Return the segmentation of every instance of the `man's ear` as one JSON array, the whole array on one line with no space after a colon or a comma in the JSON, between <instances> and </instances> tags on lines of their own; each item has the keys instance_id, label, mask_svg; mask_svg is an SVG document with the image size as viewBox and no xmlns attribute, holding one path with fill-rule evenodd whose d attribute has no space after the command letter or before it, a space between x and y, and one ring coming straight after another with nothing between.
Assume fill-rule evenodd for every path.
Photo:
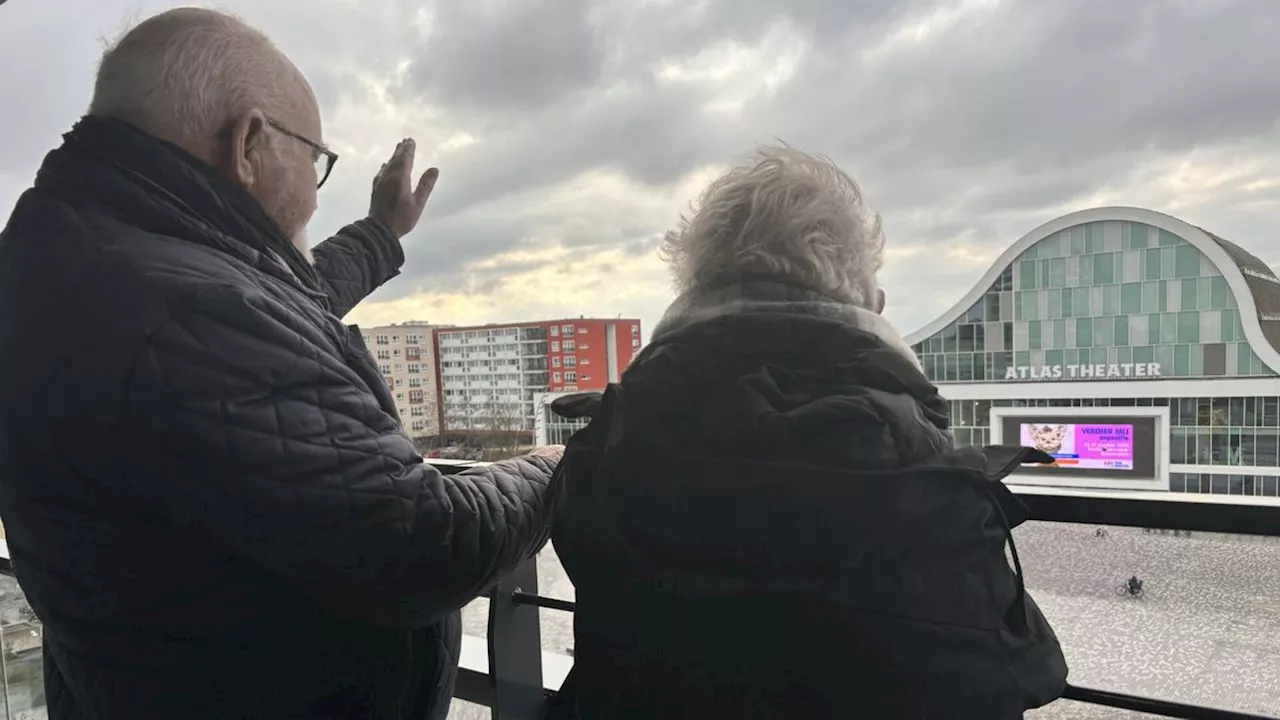
<instances>
[{"instance_id":1,"label":"man's ear","mask_svg":"<svg viewBox=\"0 0 1280 720\"><path fill-rule=\"evenodd\" d=\"M267 136L269 125L264 113L258 109L253 109L235 119L229 130L229 134L220 148L214 165L229 179L250 191L263 180L260 176L264 154L269 151L269 140Z\"/></svg>"},{"instance_id":2,"label":"man's ear","mask_svg":"<svg viewBox=\"0 0 1280 720\"><path fill-rule=\"evenodd\" d=\"M886 295L883 289L878 289L875 310L876 314L882 314L886 305Z\"/></svg>"}]
</instances>

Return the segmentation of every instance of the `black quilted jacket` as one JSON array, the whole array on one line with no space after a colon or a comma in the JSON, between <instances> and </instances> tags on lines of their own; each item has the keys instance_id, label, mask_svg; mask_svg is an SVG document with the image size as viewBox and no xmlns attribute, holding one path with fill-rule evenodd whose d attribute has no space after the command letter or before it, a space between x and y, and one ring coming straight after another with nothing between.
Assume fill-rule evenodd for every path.
<instances>
[{"instance_id":1,"label":"black quilted jacket","mask_svg":"<svg viewBox=\"0 0 1280 720\"><path fill-rule=\"evenodd\" d=\"M884 327L880 321L784 290L736 287L726 303L692 313L682 327L659 334L603 399L567 398L556 409L595 418L568 443L552 541L576 589L575 665L547 717L555 720L738 719L1010 720L1059 696L1067 669L1057 639L1005 558L1009 528L1025 519L1024 509L999 481L1022 461L1038 459L1022 448L951 449L947 405L921 373L900 339L862 329ZM789 299L777 302L743 300L760 296Z\"/></svg>"},{"instance_id":2,"label":"black quilted jacket","mask_svg":"<svg viewBox=\"0 0 1280 720\"><path fill-rule=\"evenodd\" d=\"M313 269L250 197L180 151L113 120L85 119L45 161L33 188L20 198L0 241L0 506L17 577L45 626L45 674L51 719L174 720L181 718L439 718L446 713L456 669L460 608L545 541L543 495L552 469L543 459L525 458L448 478L424 464L400 426L391 397L357 330L338 320L360 299L396 274L404 256L395 237L373 221L358 221L316 248Z\"/></svg>"}]
</instances>

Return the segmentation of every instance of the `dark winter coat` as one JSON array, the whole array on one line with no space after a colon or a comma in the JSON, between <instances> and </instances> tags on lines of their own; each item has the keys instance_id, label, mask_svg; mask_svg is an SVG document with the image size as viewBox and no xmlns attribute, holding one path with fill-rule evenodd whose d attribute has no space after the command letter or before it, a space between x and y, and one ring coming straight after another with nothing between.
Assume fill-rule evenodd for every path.
<instances>
[{"instance_id":1,"label":"dark winter coat","mask_svg":"<svg viewBox=\"0 0 1280 720\"><path fill-rule=\"evenodd\" d=\"M0 240L0 504L16 575L45 627L45 674L50 717L59 720L167 720L199 718L440 718L447 710L457 663L460 607L521 562L544 540L543 495L552 468L541 458L525 458L448 478L423 463L398 419L391 395L356 329L338 319L397 272L404 258L397 239L373 220L358 221L316 248L313 268L250 197L189 155L117 121L88 118L78 124L46 159L32 188L21 197Z\"/></svg>"},{"instance_id":2,"label":"dark winter coat","mask_svg":"<svg viewBox=\"0 0 1280 720\"><path fill-rule=\"evenodd\" d=\"M564 413L596 417L568 446L552 541L576 589L575 664L549 714L549 718L878 718L1006 720L1059 697L1067 671L1059 643L1005 555L1010 528L1025 519L1021 505L999 481L1021 462L1047 459L1021 448L953 449L946 405L902 340L879 316L794 288L767 282L746 282L681 299L667 315L651 343L604 398L577 397L556 406Z\"/></svg>"}]
</instances>

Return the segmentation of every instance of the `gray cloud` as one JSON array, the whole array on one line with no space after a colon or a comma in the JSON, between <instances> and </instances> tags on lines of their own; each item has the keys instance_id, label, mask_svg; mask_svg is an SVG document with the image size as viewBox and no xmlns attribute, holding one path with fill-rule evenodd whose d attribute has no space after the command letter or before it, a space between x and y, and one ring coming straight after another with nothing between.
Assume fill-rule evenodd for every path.
<instances>
[{"instance_id":1,"label":"gray cloud","mask_svg":"<svg viewBox=\"0 0 1280 720\"><path fill-rule=\"evenodd\" d=\"M484 136L484 142L457 154L447 182L441 184L435 210L448 215L477 202L560 182L589 169L615 168L642 182L659 185L669 183L703 162L721 159L731 143L697 120L696 110L705 100L697 88L674 86L659 88L652 83L637 82L633 85L613 88L609 93L586 97L579 103L567 103L529 114L523 122Z\"/></svg>"},{"instance_id":2,"label":"gray cloud","mask_svg":"<svg viewBox=\"0 0 1280 720\"><path fill-rule=\"evenodd\" d=\"M443 0L436 5L431 39L422 49L409 73L410 82L437 102L460 109L513 111L519 108L540 107L560 97L589 89L598 78L605 58L605 31L592 25L589 0L507 0L483 2L468 0Z\"/></svg>"},{"instance_id":3,"label":"gray cloud","mask_svg":"<svg viewBox=\"0 0 1280 720\"><path fill-rule=\"evenodd\" d=\"M0 92L6 100L4 128L0 135L0 174L8 174L29 181L44 154L58 143L60 136L88 106L91 84L68 87L66 81L92 70L101 51L98 34L90 35L55 52L49 52L45 43L65 32L68 20L93 11L89 0L70 0L60 5L56 12L50 12L45 4L26 0L15 0L0 10L0 47L4 48L6 60L0 63ZM6 209L12 204L0 197L0 208Z\"/></svg>"},{"instance_id":4,"label":"gray cloud","mask_svg":"<svg viewBox=\"0 0 1280 720\"><path fill-rule=\"evenodd\" d=\"M1197 151L1220 161L1280 157L1280 98L1272 79L1280 61L1280 5L1270 0L1026 0L989 3L906 0L850 3L842 0L709 0L698 3L566 0L462 0L365 2L284 0L259 5L227 2L268 31L308 74L325 110L369 105L367 78L402 79L392 90L401 105L430 109L441 125L430 132L468 132L481 142L450 153L424 227L410 238L405 277L378 295L386 300L422 287L479 291L524 268L519 263L462 276L475 261L517 248L553 226L566 247L620 247L630 258L652 253L664 227L622 221L614 228L565 207L532 212L530 199L589 170L613 170L658 191L698 168L739 158L757 142L778 138L834 157L862 182L869 200L883 212L891 243L932 248L932 258L961 247L997 253L1029 229L1107 188L1132 202L1169 210L1245 245L1268 261L1280 261L1280 246L1272 240L1280 213L1277 184L1232 182L1188 200L1154 184L1150 168ZM0 139L0 209L9 206L14 192L85 104L99 29L113 27L130 7L148 11L169 3L147 2L103 10L103 3L69 0L55 10L33 0L6 3L0 45L36 60L39 72L0 65L0 92L24 101ZM781 86L747 99L739 115L706 111L713 84L662 82L655 72L664 63L688 62L728 41L754 46L780 29L806 44L795 71ZM984 269L970 264L914 262L885 270L898 302L892 315L909 330L956 300ZM331 227L364 211L368 179L348 172L326 189L316 227ZM429 17L430 35L420 34L418 18Z\"/></svg>"}]
</instances>

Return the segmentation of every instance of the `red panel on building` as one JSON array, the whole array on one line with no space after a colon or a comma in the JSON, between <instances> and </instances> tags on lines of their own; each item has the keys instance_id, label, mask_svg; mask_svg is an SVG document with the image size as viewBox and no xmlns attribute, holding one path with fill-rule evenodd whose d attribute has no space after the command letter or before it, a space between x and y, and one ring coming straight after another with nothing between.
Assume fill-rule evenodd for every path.
<instances>
[{"instance_id":1,"label":"red panel on building","mask_svg":"<svg viewBox=\"0 0 1280 720\"><path fill-rule=\"evenodd\" d=\"M548 334L548 363L550 375L550 392L562 392L603 390L609 382L616 381L633 359L638 349L640 322L633 319L579 319L549 322L545 324Z\"/></svg>"}]
</instances>

